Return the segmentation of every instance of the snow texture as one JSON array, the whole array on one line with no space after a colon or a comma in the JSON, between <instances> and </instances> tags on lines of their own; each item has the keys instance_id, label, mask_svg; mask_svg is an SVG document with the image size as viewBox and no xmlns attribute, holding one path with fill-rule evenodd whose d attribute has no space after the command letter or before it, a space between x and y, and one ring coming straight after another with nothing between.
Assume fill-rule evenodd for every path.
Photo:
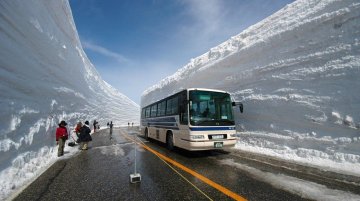
<instances>
[{"instance_id":1,"label":"snow texture","mask_svg":"<svg viewBox=\"0 0 360 201\"><path fill-rule=\"evenodd\" d=\"M211 88L229 91L236 101L241 101L244 105L244 114L235 109L237 128L240 134L236 148L269 155L352 174L360 175L360 32L360 2L356 0L348 0L344 1L336 0L299 0L287 6L260 22L252 26L216 47L212 48L206 53L194 59L174 74L162 80L157 84L144 91L142 95L141 105L145 105L185 88Z\"/></svg>"},{"instance_id":2,"label":"snow texture","mask_svg":"<svg viewBox=\"0 0 360 201\"><path fill-rule=\"evenodd\" d=\"M76 122L88 120L92 123L95 119L100 122L100 126L105 126L107 122L112 121L116 126L125 125L129 122L139 123L139 106L104 81L89 60L82 48L75 25L68 0L1 0L0 5L0 115L1 128L0 133L0 200L2 200L34 178L56 160L57 151L55 141L55 129L61 120L68 122L68 129L72 131ZM72 148L66 147L66 152L71 152Z\"/></svg>"},{"instance_id":3,"label":"snow texture","mask_svg":"<svg viewBox=\"0 0 360 201\"><path fill-rule=\"evenodd\" d=\"M264 181L276 187L292 193L297 194L303 198L312 200L323 201L334 201L343 200L352 201L356 201L360 200L360 196L352 193L339 190L331 189L323 185L312 182L307 181L293 177L281 174L276 174L268 172L265 172L255 168L234 162L235 160L229 159L219 161L221 164L228 165L241 170L249 173L253 177L259 180Z\"/></svg>"}]
</instances>

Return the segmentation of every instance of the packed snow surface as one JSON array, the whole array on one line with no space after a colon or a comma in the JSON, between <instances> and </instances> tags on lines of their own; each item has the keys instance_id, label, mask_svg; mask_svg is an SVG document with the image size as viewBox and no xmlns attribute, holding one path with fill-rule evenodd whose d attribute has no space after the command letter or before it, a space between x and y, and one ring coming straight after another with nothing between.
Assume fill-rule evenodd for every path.
<instances>
[{"instance_id":1,"label":"packed snow surface","mask_svg":"<svg viewBox=\"0 0 360 201\"><path fill-rule=\"evenodd\" d=\"M234 162L234 160L230 159L220 160L220 164L228 165L240 170L247 172L255 178L259 180L264 181L276 187L298 195L305 199L315 200L320 201L337 201L341 200L352 201L360 201L360 195L354 194L350 192L347 192L340 190L331 189L323 185L312 182L307 181L297 178L281 174L277 174L263 171L246 165Z\"/></svg>"},{"instance_id":2,"label":"packed snow surface","mask_svg":"<svg viewBox=\"0 0 360 201\"><path fill-rule=\"evenodd\" d=\"M360 92L360 2L356 0L341 1L337 0L298 0L274 14L191 61L173 75L166 78L144 92L142 98L142 106L185 88L192 87L212 88L230 91L234 100L244 102L245 114L236 113L237 128L240 136L236 148L253 152L257 152L349 174L360 175ZM71 129L77 121L98 120L102 126L111 120L117 125L122 125L128 122L139 122L139 108L135 103L103 81L88 59L81 46L69 5L67 0L50 1L46 0L2 0L0 4L0 121L3 125L0 129L0 200L4 199L41 173L46 167L57 159L54 132L59 120L67 120ZM74 152L68 146L66 152Z\"/></svg>"},{"instance_id":3,"label":"packed snow surface","mask_svg":"<svg viewBox=\"0 0 360 201\"><path fill-rule=\"evenodd\" d=\"M129 122L139 122L139 106L101 79L95 68L90 62L82 48L73 19L68 0L29 0L25 1L15 0L1 0L0 5L0 115L0 201L5 198L35 177L56 159L55 129L61 120L68 122L68 129L72 130L77 121L89 120L91 124L95 119L104 127L108 121L113 121L115 126L125 125ZM65 153L73 151L69 149Z\"/></svg>"},{"instance_id":4,"label":"packed snow surface","mask_svg":"<svg viewBox=\"0 0 360 201\"><path fill-rule=\"evenodd\" d=\"M287 6L260 22L254 25L197 58L191 59L189 63L175 73L143 92L141 105L145 105L185 88L211 88L229 91L236 101L241 101L244 105L244 113L240 114L237 109L235 113L239 138L236 148L249 151L256 152L311 165L338 171L343 173L360 175L360 2L356 0L341 1L337 0L299 0Z\"/></svg>"}]
</instances>

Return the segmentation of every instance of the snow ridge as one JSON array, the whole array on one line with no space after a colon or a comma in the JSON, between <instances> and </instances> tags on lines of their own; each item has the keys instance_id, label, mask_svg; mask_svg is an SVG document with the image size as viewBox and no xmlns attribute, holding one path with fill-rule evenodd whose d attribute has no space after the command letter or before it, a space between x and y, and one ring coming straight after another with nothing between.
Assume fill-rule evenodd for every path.
<instances>
[{"instance_id":1,"label":"snow ridge","mask_svg":"<svg viewBox=\"0 0 360 201\"><path fill-rule=\"evenodd\" d=\"M37 176L57 159L56 155L55 132L57 125L61 120L67 121L70 133L77 122L87 120L91 122L96 119L103 128L107 122L113 121L116 126L125 125L129 122L139 123L139 106L131 100L104 81L86 55L82 48L72 15L68 0L51 1L45 0L31 0L25 1L13 0L11 1L0 1L0 106L0 121L2 125L0 129L0 194L0 201L4 199Z\"/></svg>"},{"instance_id":2,"label":"snow ridge","mask_svg":"<svg viewBox=\"0 0 360 201\"><path fill-rule=\"evenodd\" d=\"M323 166L336 166L334 164L349 163L358 168L360 163L358 159L360 154L359 138L360 120L360 79L360 49L359 45L360 33L360 3L355 0L344 1L332 0L325 1L313 0L299 0L287 6L260 22L254 25L195 59L191 59L189 63L172 75L162 80L157 84L144 91L142 95L141 105L146 105L184 88L211 88L229 91L235 100L243 102L245 110L243 114L236 113L237 130L241 133L238 148L262 153L277 152L281 150L290 150L285 152L297 159L300 152L301 157L310 158L314 155L319 158L323 156L334 163L323 162ZM302 142L297 140L311 138Z\"/></svg>"}]
</instances>

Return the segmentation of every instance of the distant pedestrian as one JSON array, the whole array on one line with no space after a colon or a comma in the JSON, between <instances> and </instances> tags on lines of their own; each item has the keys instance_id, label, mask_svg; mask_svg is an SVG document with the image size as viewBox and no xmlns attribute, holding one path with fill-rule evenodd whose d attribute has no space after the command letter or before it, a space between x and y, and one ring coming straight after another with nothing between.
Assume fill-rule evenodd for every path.
<instances>
[{"instance_id":1,"label":"distant pedestrian","mask_svg":"<svg viewBox=\"0 0 360 201\"><path fill-rule=\"evenodd\" d=\"M128 122L128 127L130 127L130 122Z\"/></svg>"},{"instance_id":2,"label":"distant pedestrian","mask_svg":"<svg viewBox=\"0 0 360 201\"><path fill-rule=\"evenodd\" d=\"M110 136L112 133L113 129L113 125L112 120L109 125L110 127Z\"/></svg>"},{"instance_id":3,"label":"distant pedestrian","mask_svg":"<svg viewBox=\"0 0 360 201\"><path fill-rule=\"evenodd\" d=\"M56 141L58 145L58 157L64 155L64 149L65 143L68 138L68 134L66 126L67 124L64 120L59 123L59 127L56 130Z\"/></svg>"},{"instance_id":4,"label":"distant pedestrian","mask_svg":"<svg viewBox=\"0 0 360 201\"><path fill-rule=\"evenodd\" d=\"M132 121L132 128L134 124Z\"/></svg>"},{"instance_id":5,"label":"distant pedestrian","mask_svg":"<svg viewBox=\"0 0 360 201\"><path fill-rule=\"evenodd\" d=\"M93 123L94 132L95 134L96 130L97 126L96 125L97 123L95 119Z\"/></svg>"},{"instance_id":6,"label":"distant pedestrian","mask_svg":"<svg viewBox=\"0 0 360 201\"><path fill-rule=\"evenodd\" d=\"M80 143L81 141L79 149L83 150L87 150L88 148L88 143L93 140L92 139L91 134L90 136L91 131L89 127L89 122L87 121L85 121L85 123L82 127L80 131Z\"/></svg>"}]
</instances>

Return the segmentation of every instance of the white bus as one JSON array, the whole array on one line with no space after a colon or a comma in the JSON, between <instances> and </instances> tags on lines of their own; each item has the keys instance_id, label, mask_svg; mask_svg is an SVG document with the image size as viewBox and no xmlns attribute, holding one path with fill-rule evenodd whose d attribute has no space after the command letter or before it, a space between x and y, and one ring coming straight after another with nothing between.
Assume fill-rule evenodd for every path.
<instances>
[{"instance_id":1,"label":"white bus","mask_svg":"<svg viewBox=\"0 0 360 201\"><path fill-rule=\"evenodd\" d=\"M179 92L149 105L142 107L141 116L141 132L145 137L157 140L166 143L168 149L172 150L175 147L177 147L192 151L201 150L220 149L226 147L231 147L235 145L236 141L236 133L235 124L232 106L239 105L242 113L243 109L242 103L236 103L231 101L230 94L224 91L207 89L200 89L190 88Z\"/></svg>"}]
</instances>

